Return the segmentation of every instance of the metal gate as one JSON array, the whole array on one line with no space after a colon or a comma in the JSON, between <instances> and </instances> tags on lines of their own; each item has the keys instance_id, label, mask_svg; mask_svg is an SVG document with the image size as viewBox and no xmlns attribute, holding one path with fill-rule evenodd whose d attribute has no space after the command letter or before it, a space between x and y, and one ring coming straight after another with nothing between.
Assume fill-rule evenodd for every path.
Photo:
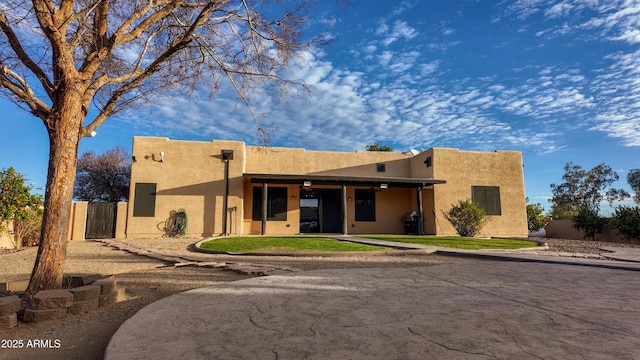
<instances>
[{"instance_id":1,"label":"metal gate","mask_svg":"<svg viewBox=\"0 0 640 360\"><path fill-rule=\"evenodd\" d=\"M87 209L87 216L85 238L90 239L115 238L115 229L117 210L117 203L111 202L89 202Z\"/></svg>"}]
</instances>

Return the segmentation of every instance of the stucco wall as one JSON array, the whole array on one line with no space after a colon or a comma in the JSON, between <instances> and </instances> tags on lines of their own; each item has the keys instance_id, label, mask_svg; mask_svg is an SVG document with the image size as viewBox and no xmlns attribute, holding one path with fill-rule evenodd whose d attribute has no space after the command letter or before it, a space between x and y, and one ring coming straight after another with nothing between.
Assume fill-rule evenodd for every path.
<instances>
[{"instance_id":1,"label":"stucco wall","mask_svg":"<svg viewBox=\"0 0 640 360\"><path fill-rule=\"evenodd\" d=\"M383 233L400 234L404 233L404 225L403 218L409 212L417 210L417 204L415 190L411 189L390 188L386 189L376 189L375 195L376 203L376 222L355 221L355 204L353 201L348 203L348 215L349 232L355 234L368 234ZM354 197L355 191L351 190L350 196Z\"/></svg>"},{"instance_id":2,"label":"stucco wall","mask_svg":"<svg viewBox=\"0 0 640 360\"><path fill-rule=\"evenodd\" d=\"M14 238L12 233L13 227L13 221L8 222L6 221L0 221L0 249L14 249L15 247Z\"/></svg>"},{"instance_id":3,"label":"stucco wall","mask_svg":"<svg viewBox=\"0 0 640 360\"><path fill-rule=\"evenodd\" d=\"M360 221L355 221L355 189L365 189L365 187L347 187L347 228L348 234L387 233L404 233L403 217L409 212L418 208L415 199L415 190L394 188L384 189L377 189L375 194L376 202L376 222ZM287 221L267 221L266 235L296 234L300 233L300 185L272 185L268 188L277 187L287 187ZM261 234L262 221L252 221L253 187L260 187L261 184L245 183L245 204L244 219L245 234ZM313 186L314 190L331 189L336 189L336 186Z\"/></svg>"},{"instance_id":4,"label":"stucco wall","mask_svg":"<svg viewBox=\"0 0 640 360\"><path fill-rule=\"evenodd\" d=\"M297 234L299 231L299 190L298 186L290 185L285 185L278 184L269 187L287 187L287 217L286 221L267 221L266 231L266 235L289 234ZM247 182L244 187L244 192L245 204L244 213L242 219L244 226L244 233L251 234L261 234L262 228L262 221L252 221L253 188L263 186L260 184L254 184ZM294 199L290 198L294 195Z\"/></svg>"},{"instance_id":5,"label":"stucco wall","mask_svg":"<svg viewBox=\"0 0 640 360\"><path fill-rule=\"evenodd\" d=\"M219 157L222 149L234 149L234 159L229 162L229 207L236 207L237 212L231 214L236 228L228 229L228 233L249 234L260 234L261 222L252 220L252 187L261 185L248 183L243 177L243 173L338 175L367 177L407 177L446 180L447 184L437 184L422 190L425 232L431 234L455 234L455 230L442 216L442 210L447 210L457 201L471 197L471 185L500 186L502 215L494 217L481 234L487 236L527 236L525 201L521 153L513 151L485 152L472 152L438 148L428 150L416 156L398 152L336 152L281 148L245 147L242 141L218 141L206 142L170 140L166 138L134 137L133 144L132 182L126 227L127 237L162 237L162 228L171 211L184 209L189 217L188 236L207 236L222 233L222 208L224 192L224 164ZM417 209L416 189L376 189L376 222L355 222L355 201L347 202L347 225L349 233L404 233L403 217L409 212ZM287 221L268 221L267 234L295 234L299 232L299 209L300 185L286 185L288 189L288 210ZM153 217L133 216L136 183L157 183L157 189L155 213ZM346 197L353 199L356 188L349 186ZM385 163L385 172L376 171L379 163ZM432 166L426 167L423 161L431 156ZM164 152L164 158L160 159L160 152Z\"/></svg>"},{"instance_id":6,"label":"stucco wall","mask_svg":"<svg viewBox=\"0 0 640 360\"><path fill-rule=\"evenodd\" d=\"M69 235L69 240L74 241L85 241L86 227L88 206L89 202L84 201L73 202L72 206ZM126 237L126 232L128 204L127 202L120 202L117 204L116 219L115 238L122 239Z\"/></svg>"},{"instance_id":7,"label":"stucco wall","mask_svg":"<svg viewBox=\"0 0 640 360\"><path fill-rule=\"evenodd\" d=\"M80 202L74 202L72 205L70 227L69 236L69 240L76 241L85 241L87 213L88 202L82 201Z\"/></svg>"},{"instance_id":8,"label":"stucco wall","mask_svg":"<svg viewBox=\"0 0 640 360\"><path fill-rule=\"evenodd\" d=\"M411 155L398 152L372 152L366 151L348 152L314 151L297 148L277 148L247 147L246 173L285 174L301 174L388 177L410 177L411 165L408 161ZM355 222L355 201L347 201L347 223L348 233L401 233L405 230L401 218L408 212L415 209L415 191L411 189L379 189L376 193L376 222ZM300 185L289 185L288 190L288 199L294 196L295 200L289 200L287 221L267 221L267 234L298 234L300 229L299 207ZM245 231L251 234L261 234L261 221L251 221L252 192L250 188L260 184L250 184L245 187L246 210L244 215ZM347 188L347 198L355 199L355 186ZM385 172L378 172L377 164L381 163L385 164ZM338 186L328 187L315 187L313 188L339 188Z\"/></svg>"},{"instance_id":9,"label":"stucco wall","mask_svg":"<svg viewBox=\"0 0 640 360\"><path fill-rule=\"evenodd\" d=\"M314 151L297 148L279 148L247 147L246 173L291 174L309 174L392 177L410 177L410 164L405 160L412 157L408 154L399 152L374 152L368 151L346 152ZM386 172L377 172L376 163L385 163Z\"/></svg>"},{"instance_id":10,"label":"stucco wall","mask_svg":"<svg viewBox=\"0 0 640 360\"><path fill-rule=\"evenodd\" d=\"M552 238L567 239L581 240L585 239L583 231L578 230L573 227L573 220L567 219L560 220L551 220L545 228L546 233L546 237ZM629 243L629 241L623 239L616 229L611 227L607 227L602 234L596 234L596 241L620 243ZM640 243L638 240L632 240L631 243ZM587 240L591 240L589 237Z\"/></svg>"},{"instance_id":11,"label":"stucco wall","mask_svg":"<svg viewBox=\"0 0 640 360\"><path fill-rule=\"evenodd\" d=\"M187 236L209 236L222 233L222 212L225 189L224 172L224 163L221 158L221 150L234 150L234 159L229 161L229 188L228 207L237 207L239 214L243 213L243 181L245 143L237 141L214 141L210 142L169 140L168 138L134 137L133 144L130 198L128 209L127 237L158 237L164 234L162 229L166 220L170 217L171 211L185 210L188 219ZM156 196L155 215L151 217L134 216L135 190L135 183L157 183ZM164 152L164 162L160 157L160 152Z\"/></svg>"},{"instance_id":12,"label":"stucco wall","mask_svg":"<svg viewBox=\"0 0 640 360\"><path fill-rule=\"evenodd\" d=\"M433 164L433 178L446 180L446 184L434 185L434 201L435 215L438 219L438 226L439 234L448 235L456 235L455 230L451 225L442 215L442 211L447 211L460 200L471 199L471 186L500 186L501 215L492 217L479 235L484 236L527 237L528 233L526 213L526 198L524 187L523 166L521 153L516 151L479 152L471 151L461 151L456 149L434 148L425 152L424 156L432 156Z\"/></svg>"}]
</instances>

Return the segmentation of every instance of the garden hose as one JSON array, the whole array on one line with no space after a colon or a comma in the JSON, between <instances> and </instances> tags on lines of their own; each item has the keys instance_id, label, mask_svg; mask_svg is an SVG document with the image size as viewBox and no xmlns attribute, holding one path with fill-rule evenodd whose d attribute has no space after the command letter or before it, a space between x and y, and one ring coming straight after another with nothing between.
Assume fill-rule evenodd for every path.
<instances>
[{"instance_id":1,"label":"garden hose","mask_svg":"<svg viewBox=\"0 0 640 360\"><path fill-rule=\"evenodd\" d=\"M182 236L185 235L187 228L187 216L185 211L183 210L182 210L177 212L175 216L175 220L173 232L174 235L178 235Z\"/></svg>"}]
</instances>

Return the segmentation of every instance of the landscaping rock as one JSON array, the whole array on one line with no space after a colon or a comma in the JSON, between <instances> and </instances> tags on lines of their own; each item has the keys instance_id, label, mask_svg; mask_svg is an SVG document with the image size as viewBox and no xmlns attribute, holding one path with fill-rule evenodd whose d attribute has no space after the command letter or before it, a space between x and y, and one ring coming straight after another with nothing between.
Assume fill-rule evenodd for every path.
<instances>
[{"instance_id":1,"label":"landscaping rock","mask_svg":"<svg viewBox=\"0 0 640 360\"><path fill-rule=\"evenodd\" d=\"M97 285L101 286L101 290L100 294L103 295L110 294L116 291L117 284L117 280L114 276L111 276L98 280L93 283L93 285Z\"/></svg>"},{"instance_id":2,"label":"landscaping rock","mask_svg":"<svg viewBox=\"0 0 640 360\"><path fill-rule=\"evenodd\" d=\"M101 275L95 274L69 274L63 276L63 282L62 286L65 288L75 288L90 284L99 279Z\"/></svg>"},{"instance_id":3,"label":"landscaping rock","mask_svg":"<svg viewBox=\"0 0 640 360\"><path fill-rule=\"evenodd\" d=\"M99 306L100 299L97 297L82 301L75 301L68 309L68 313L75 315L92 311L96 310Z\"/></svg>"},{"instance_id":4,"label":"landscaping rock","mask_svg":"<svg viewBox=\"0 0 640 360\"><path fill-rule=\"evenodd\" d=\"M118 291L113 291L113 292L106 294L101 294L99 298L99 305L100 307L108 305L111 305L116 303L118 299Z\"/></svg>"},{"instance_id":5,"label":"landscaping rock","mask_svg":"<svg viewBox=\"0 0 640 360\"><path fill-rule=\"evenodd\" d=\"M123 286L118 286L116 292L118 293L117 298L117 302L123 301L127 299L126 292L126 288Z\"/></svg>"},{"instance_id":6,"label":"landscaping rock","mask_svg":"<svg viewBox=\"0 0 640 360\"><path fill-rule=\"evenodd\" d=\"M51 320L58 319L65 317L67 313L67 308L66 307L62 308L43 310L37 310L29 308L25 309L23 320L26 322L39 322Z\"/></svg>"},{"instance_id":7,"label":"landscaping rock","mask_svg":"<svg viewBox=\"0 0 640 360\"><path fill-rule=\"evenodd\" d=\"M67 308L73 304L74 295L70 291L66 290L42 290L35 294L31 305L31 309L36 310L42 310L63 309L65 313Z\"/></svg>"},{"instance_id":8,"label":"landscaping rock","mask_svg":"<svg viewBox=\"0 0 640 360\"><path fill-rule=\"evenodd\" d=\"M0 316L6 316L17 313L21 309L21 302L18 296L12 295L14 296L0 297Z\"/></svg>"},{"instance_id":9,"label":"landscaping rock","mask_svg":"<svg viewBox=\"0 0 640 360\"><path fill-rule=\"evenodd\" d=\"M101 293L101 285L87 285L79 287L70 289L69 290L73 295L73 302L80 302L85 301L91 299L95 299L99 297Z\"/></svg>"},{"instance_id":10,"label":"landscaping rock","mask_svg":"<svg viewBox=\"0 0 640 360\"><path fill-rule=\"evenodd\" d=\"M10 329L8 328L16 327L18 323L17 317L17 313L13 313L13 314L2 316L0 316L0 329Z\"/></svg>"},{"instance_id":11,"label":"landscaping rock","mask_svg":"<svg viewBox=\"0 0 640 360\"><path fill-rule=\"evenodd\" d=\"M18 280L6 282L0 282L0 292L25 291L28 285L29 281L30 280L26 279L24 280Z\"/></svg>"}]
</instances>

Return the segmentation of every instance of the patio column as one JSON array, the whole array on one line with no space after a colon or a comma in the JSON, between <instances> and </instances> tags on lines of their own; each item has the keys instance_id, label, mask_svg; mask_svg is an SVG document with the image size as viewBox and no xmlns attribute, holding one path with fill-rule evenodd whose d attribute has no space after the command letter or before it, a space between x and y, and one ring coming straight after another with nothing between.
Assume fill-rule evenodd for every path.
<instances>
[{"instance_id":1,"label":"patio column","mask_svg":"<svg viewBox=\"0 0 640 360\"><path fill-rule=\"evenodd\" d=\"M347 210L347 201L346 186L347 185L343 184L341 190L341 194L342 216L342 231L343 235L347 235L348 231Z\"/></svg>"},{"instance_id":2,"label":"patio column","mask_svg":"<svg viewBox=\"0 0 640 360\"><path fill-rule=\"evenodd\" d=\"M418 235L423 235L424 231L423 227L424 227L423 211L422 190L423 188L424 187L420 186L416 188L417 196L418 218Z\"/></svg>"},{"instance_id":3,"label":"patio column","mask_svg":"<svg viewBox=\"0 0 640 360\"><path fill-rule=\"evenodd\" d=\"M268 206L267 202L268 200L268 184L263 182L262 187L262 209L261 214L262 212L261 221L262 219L261 230L261 235L265 235L266 233Z\"/></svg>"}]
</instances>

